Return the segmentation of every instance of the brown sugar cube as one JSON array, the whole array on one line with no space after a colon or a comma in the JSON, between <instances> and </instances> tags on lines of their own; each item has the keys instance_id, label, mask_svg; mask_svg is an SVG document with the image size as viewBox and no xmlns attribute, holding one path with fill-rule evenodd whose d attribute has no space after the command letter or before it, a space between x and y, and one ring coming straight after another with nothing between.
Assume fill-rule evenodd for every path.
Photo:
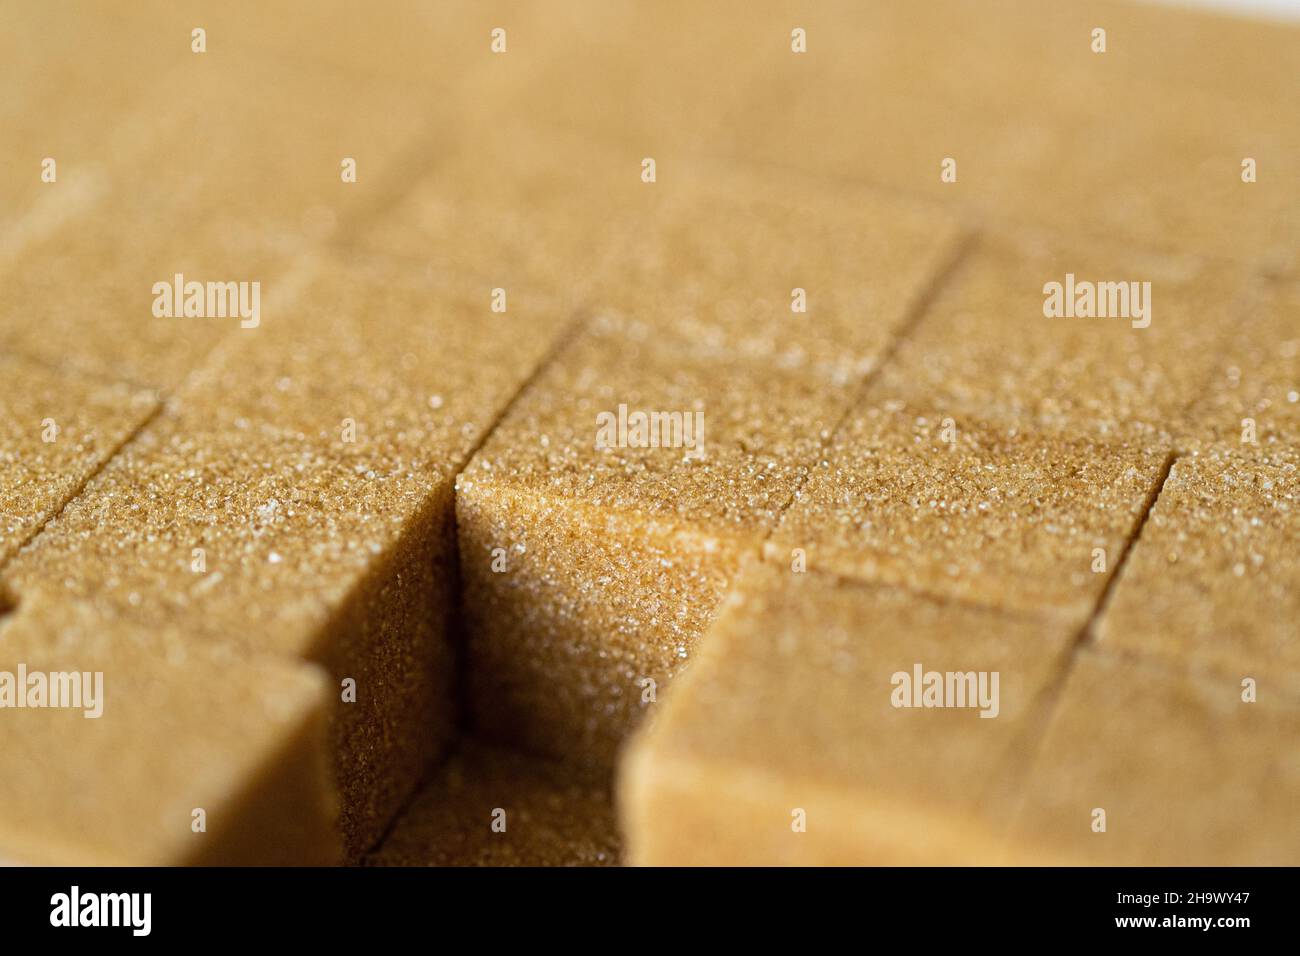
<instances>
[{"instance_id":1,"label":"brown sugar cube","mask_svg":"<svg viewBox=\"0 0 1300 956\"><path fill-rule=\"evenodd\" d=\"M253 653L317 660L329 670L334 688L344 826L351 853L369 848L451 733L454 665L449 630L455 579L452 482L472 451L540 361L569 317L524 294L506 315L492 315L487 297L465 303L448 294L411 262L329 259L304 278L301 299L265 298L266 323L234 334L141 435L112 461L9 568L8 580L17 598L40 593L87 602L106 618L141 628L176 626L195 639L233 643Z\"/></svg>"},{"instance_id":2,"label":"brown sugar cube","mask_svg":"<svg viewBox=\"0 0 1300 956\"><path fill-rule=\"evenodd\" d=\"M519 744L535 752L605 765L652 698L688 660L741 555L756 550L789 501L847 402L847 395L795 376L683 362L630 345L614 352L601 336L581 336L523 393L457 481L457 514L468 638L472 706L478 726L491 739ZM669 418L649 432L649 413L677 415L677 432ZM647 415L646 431L636 431L638 412Z\"/></svg>"},{"instance_id":3,"label":"brown sugar cube","mask_svg":"<svg viewBox=\"0 0 1300 956\"><path fill-rule=\"evenodd\" d=\"M1049 691L1065 662L1071 640L1068 630L1050 620L928 599L899 589L869 586L813 571L794 573L787 566L765 562L742 573L691 669L630 744L620 766L618 805L630 862L643 865L753 865L982 864L992 861L1016 803L1015 786L1027 763Z\"/></svg>"},{"instance_id":4,"label":"brown sugar cube","mask_svg":"<svg viewBox=\"0 0 1300 956\"><path fill-rule=\"evenodd\" d=\"M193 55L120 117L110 137L97 145L98 190L73 208L49 211L17 254L0 263L8 289L0 314L0 344L59 368L96 374L169 391L177 389L219 341L255 330L262 320L262 300L276 295L283 301L299 279L300 260L391 199L392 178L407 176L405 152L416 137L422 112L406 89L327 74L267 57L222 53L218 60ZM346 159L357 160L356 182L344 181Z\"/></svg>"},{"instance_id":5,"label":"brown sugar cube","mask_svg":"<svg viewBox=\"0 0 1300 956\"><path fill-rule=\"evenodd\" d=\"M211 34L226 37L225 42L241 51L320 69L336 76L376 79L405 85L409 99L425 98L431 106L461 97L457 107L469 115L472 106L504 102L533 80L537 65L552 66L557 51L574 38L565 34L565 21L560 11L511 2L496 10L472 3L429 4L404 0L363 11L345 0L324 0L292 12L248 0L241 0L203 11ZM494 53L494 27L508 27L502 56ZM439 56L429 56L431 37L443 37ZM162 3L160 14L176 16L171 4Z\"/></svg>"},{"instance_id":6,"label":"brown sugar cube","mask_svg":"<svg viewBox=\"0 0 1300 956\"><path fill-rule=\"evenodd\" d=\"M654 245L648 226L663 201L662 193L643 184L638 177L640 158L525 123L503 131L494 117L480 118L477 110L456 118L457 137L439 148L439 165L410 184L401 201L372 221L359 223L355 232L340 235L340 242L349 247L417 261L466 296L480 296L489 288L502 288L510 295L520 288L545 287L571 310L593 305L622 284L631 262L641 260ZM456 182L454 194L447 189L447 182Z\"/></svg>"},{"instance_id":7,"label":"brown sugar cube","mask_svg":"<svg viewBox=\"0 0 1300 956\"><path fill-rule=\"evenodd\" d=\"M102 197L106 184L102 171L105 144L111 141L113 128L189 54L189 27L174 33L152 16L125 16L107 4L83 4L76 8L49 4L9 10L0 52L11 94L0 100L0 141L7 145L0 157L0 182L4 182L5 202L0 211L0 263Z\"/></svg>"},{"instance_id":8,"label":"brown sugar cube","mask_svg":"<svg viewBox=\"0 0 1300 956\"><path fill-rule=\"evenodd\" d=\"M952 218L903 199L868 190L847 191L816 185L787 183L744 170L734 171L698 164L679 171L663 187L661 204L638 225L639 244L592 295L593 332L611 337L611 349L626 339L701 361L734 364L742 362L808 376L835 385L858 382L872 372L922 306L931 289L957 260L967 244L964 231Z\"/></svg>"},{"instance_id":9,"label":"brown sugar cube","mask_svg":"<svg viewBox=\"0 0 1300 956\"><path fill-rule=\"evenodd\" d=\"M1300 821L1293 810L1300 796L1300 767L1294 742L1300 729L1300 699L1261 691L1256 702L1246 702L1238 681L1195 674L1178 674L1089 650L1075 662L1027 783L1008 847L1008 862L1037 864L1183 866L1295 865L1300 859Z\"/></svg>"},{"instance_id":10,"label":"brown sugar cube","mask_svg":"<svg viewBox=\"0 0 1300 956\"><path fill-rule=\"evenodd\" d=\"M1179 423L1179 444L1192 449L1208 445L1236 445L1244 452L1294 449L1300 442L1300 284L1270 283L1244 320L1234 326L1225 347L1216 354L1216 371L1186 418Z\"/></svg>"},{"instance_id":11,"label":"brown sugar cube","mask_svg":"<svg viewBox=\"0 0 1300 956\"><path fill-rule=\"evenodd\" d=\"M821 184L793 184L703 160L677 163L663 181L648 186L637 177L639 158L571 136L521 127L502 143L499 130L470 122L437 171L415 187L399 209L356 237L356 246L423 260L469 294L479 294L485 282L498 287L537 282L564 292L615 350L626 341L705 362L739 363L820 377L832 385L858 381L874 367L919 306L934 279L948 268L965 245L965 234L951 217L906 200L859 188L846 196ZM453 178L461 187L451 198L444 184ZM573 229L574 215L582 215L583 228Z\"/></svg>"},{"instance_id":12,"label":"brown sugar cube","mask_svg":"<svg viewBox=\"0 0 1300 956\"><path fill-rule=\"evenodd\" d=\"M1231 676L1300 685L1300 568L1296 560L1296 542L1300 533L1300 506L1295 481L1300 469L1300 452L1279 450L1242 452L1239 446L1211 446L1176 460L1096 628L1100 646L1115 653L1156 656L1168 666L1206 667Z\"/></svg>"},{"instance_id":13,"label":"brown sugar cube","mask_svg":"<svg viewBox=\"0 0 1300 956\"><path fill-rule=\"evenodd\" d=\"M882 393L922 397L943 416L974 417L1023 429L1169 445L1170 435L1212 375L1219 349L1256 294L1253 281L1232 267L1118 249L1064 244L1022 232L990 234L961 262L880 378Z\"/></svg>"},{"instance_id":14,"label":"brown sugar cube","mask_svg":"<svg viewBox=\"0 0 1300 956\"><path fill-rule=\"evenodd\" d=\"M618 864L620 849L608 775L580 771L574 767L467 739L421 791L378 848L366 857L368 866L610 866Z\"/></svg>"},{"instance_id":15,"label":"brown sugar cube","mask_svg":"<svg viewBox=\"0 0 1300 956\"><path fill-rule=\"evenodd\" d=\"M0 751L14 771L0 775L0 860L34 865L331 864L340 859L337 813L328 746L328 683L314 665L235 655L220 645L199 646L174 631L144 631L123 621L109 622L84 606L65 601L21 600L12 615L0 619Z\"/></svg>"},{"instance_id":16,"label":"brown sugar cube","mask_svg":"<svg viewBox=\"0 0 1300 956\"><path fill-rule=\"evenodd\" d=\"M0 355L0 571L17 550L72 498L82 486L157 409L152 397L122 384L98 381L92 378L62 376L44 366L9 355Z\"/></svg>"},{"instance_id":17,"label":"brown sugar cube","mask_svg":"<svg viewBox=\"0 0 1300 956\"><path fill-rule=\"evenodd\" d=\"M508 68L512 77L521 77L504 96L494 97L492 112L512 124L544 120L550 128L574 131L590 142L604 142L626 150L637 164L648 151L672 166L700 155L718 155L717 142L745 125L747 133L759 121L744 101L751 77L771 67L770 59L757 54L770 47L780 52L789 39L788 8L729 0L704 8L677 0L652 7L617 6L594 0L583 0L551 9L511 37L524 36L523 43L499 60L498 75ZM527 74L512 60L518 51L534 69ZM727 167L734 167L735 150L726 149ZM619 77L614 85L595 78ZM529 10L525 4L511 19Z\"/></svg>"},{"instance_id":18,"label":"brown sugar cube","mask_svg":"<svg viewBox=\"0 0 1300 956\"><path fill-rule=\"evenodd\" d=\"M1079 628L1088 620L1158 485L1169 454L1132 444L1098 441L1084 436L1044 435L966 417L946 418L932 406L877 399L877 390L843 425L764 550L775 561L902 587L940 597L1055 615Z\"/></svg>"},{"instance_id":19,"label":"brown sugar cube","mask_svg":"<svg viewBox=\"0 0 1300 956\"><path fill-rule=\"evenodd\" d=\"M744 8L767 38L736 51L728 67L743 95L695 126L684 116L672 134L697 150L796 173L905 191L988 221L1030 224L1103 239L1214 256L1293 275L1297 267L1300 135L1282 118L1294 112L1294 74L1300 66L1300 31L1295 25L1131 3L1089 2L1046 4L1013 0L974 5L955 0L924 4L890 2L800 11L808 53L794 53L786 8ZM613 115L597 89L582 101L591 134L640 141L675 119L666 108ZM646 24L621 44L612 39L605 56L622 59L618 93L657 72ZM665 33L689 28L691 12L677 10ZM1255 162L1257 182L1243 182L1245 160ZM719 21L725 16L713 6L693 17ZM525 97L518 110L537 108Z\"/></svg>"}]
</instances>

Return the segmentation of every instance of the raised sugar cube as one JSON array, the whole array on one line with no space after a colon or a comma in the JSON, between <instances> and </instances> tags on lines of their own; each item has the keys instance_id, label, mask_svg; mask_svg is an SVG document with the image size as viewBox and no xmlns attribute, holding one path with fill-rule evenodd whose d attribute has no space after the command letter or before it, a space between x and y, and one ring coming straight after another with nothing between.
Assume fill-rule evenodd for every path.
<instances>
[{"instance_id":1,"label":"raised sugar cube","mask_svg":"<svg viewBox=\"0 0 1300 956\"><path fill-rule=\"evenodd\" d=\"M1016 791L1051 688L1064 668L1072 635L1053 621L923 598L896 588L875 587L768 562L747 570L732 593L690 671L631 744L620 768L619 803L631 863L655 865L833 865L986 863L998 847L1016 805Z\"/></svg>"}]
</instances>

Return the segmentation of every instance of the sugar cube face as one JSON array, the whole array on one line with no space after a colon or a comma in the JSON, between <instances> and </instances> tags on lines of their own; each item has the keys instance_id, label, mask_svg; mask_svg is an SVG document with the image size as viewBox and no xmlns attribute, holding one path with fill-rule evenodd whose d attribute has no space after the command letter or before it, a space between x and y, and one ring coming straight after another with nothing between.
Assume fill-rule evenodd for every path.
<instances>
[{"instance_id":1,"label":"sugar cube face","mask_svg":"<svg viewBox=\"0 0 1300 956\"><path fill-rule=\"evenodd\" d=\"M133 102L117 128L94 145L94 157L65 162L59 183L51 184L39 226L23 232L22 245L0 250L0 267L8 288L0 343L73 374L84 371L157 389L174 390L220 341L252 331L243 324L259 319L206 301L206 283L255 282L263 297L285 304L299 258L317 251L382 200L380 185L411 143L420 109L383 84L310 72L263 56L234 54L234 61L209 71L188 62L171 66L163 81ZM186 302L161 298L178 276L205 285L203 315L186 314ZM342 160L359 152L359 143L366 145L356 183L342 182ZM276 87L276 97L249 94L255 83ZM302 107L328 96L331 109ZM268 322L283 313L263 302Z\"/></svg>"},{"instance_id":2,"label":"sugar cube face","mask_svg":"<svg viewBox=\"0 0 1300 956\"><path fill-rule=\"evenodd\" d=\"M993 230L959 264L881 375L880 392L893 397L918 397L943 417L974 418L1025 430L1162 446L1172 444L1171 433L1213 374L1216 356L1230 343L1239 313L1258 291L1245 272L1226 265L1208 265L1190 258L1140 252L1118 246L1052 242L1032 233Z\"/></svg>"},{"instance_id":3,"label":"sugar cube face","mask_svg":"<svg viewBox=\"0 0 1300 956\"><path fill-rule=\"evenodd\" d=\"M1208 446L1236 446L1242 452L1284 452L1300 443L1300 283L1269 283L1233 325L1234 333L1225 346L1215 354L1215 372L1183 421L1179 423L1179 445L1190 450Z\"/></svg>"},{"instance_id":4,"label":"sugar cube face","mask_svg":"<svg viewBox=\"0 0 1300 956\"><path fill-rule=\"evenodd\" d=\"M954 599L1055 615L1077 628L1086 623L1159 481L1168 454L1139 445L1025 431L964 416L949 417L927 405L880 399L876 389L840 430L765 549L772 559Z\"/></svg>"},{"instance_id":5,"label":"sugar cube face","mask_svg":"<svg viewBox=\"0 0 1300 956\"><path fill-rule=\"evenodd\" d=\"M53 7L18 11L9 19L0 55L13 88L23 92L0 103L0 138L10 144L30 144L30 148L8 148L0 158L0 176L6 184L6 206L0 214L0 269L28 243L39 240L52 226L76 217L104 191L103 168L107 153L118 153L129 145L137 129L121 130L122 121L162 83L164 78L189 55L187 45L171 42L170 26L154 16L121 17Z\"/></svg>"},{"instance_id":6,"label":"sugar cube face","mask_svg":"<svg viewBox=\"0 0 1300 956\"><path fill-rule=\"evenodd\" d=\"M1155 657L1174 667L1209 668L1239 679L1250 676L1267 685L1285 684L1300 691L1300 573L1294 559L1300 528L1300 505L1295 490L1300 455L1280 450L1244 450L1238 445L1218 445L1178 458L1125 565L1097 629L1101 648L1123 654Z\"/></svg>"},{"instance_id":7,"label":"sugar cube face","mask_svg":"<svg viewBox=\"0 0 1300 956\"><path fill-rule=\"evenodd\" d=\"M155 413L157 406L152 396L126 385L86 378L70 381L42 365L8 354L0 356L0 473L0 569L80 490L83 484Z\"/></svg>"},{"instance_id":8,"label":"sugar cube face","mask_svg":"<svg viewBox=\"0 0 1300 956\"><path fill-rule=\"evenodd\" d=\"M1300 774L1292 749L1280 744L1300 732L1300 706L1296 698L1263 689L1255 702L1246 702L1238 681L1202 673L1181 673L1090 650L1077 657L1027 782L1008 848L1007 862L1089 865L1295 865L1300 859L1300 824L1293 810L1300 795Z\"/></svg>"},{"instance_id":9,"label":"sugar cube face","mask_svg":"<svg viewBox=\"0 0 1300 956\"><path fill-rule=\"evenodd\" d=\"M467 738L401 815L381 845L365 859L370 866L611 866L619 863L619 842L607 776L495 746Z\"/></svg>"},{"instance_id":10,"label":"sugar cube face","mask_svg":"<svg viewBox=\"0 0 1300 956\"><path fill-rule=\"evenodd\" d=\"M896 588L872 586L764 561L744 570L692 668L631 744L621 766L620 794L631 861L648 864L774 864L977 863L996 850L1015 805L1015 784L1023 773L1023 751L1043 716L1043 697L1064 668L1073 635L1054 620L930 600ZM925 690L938 674L939 696Z\"/></svg>"},{"instance_id":11,"label":"sugar cube face","mask_svg":"<svg viewBox=\"0 0 1300 956\"><path fill-rule=\"evenodd\" d=\"M966 247L968 236L956 220L931 208L862 188L838 195L807 184L781 182L781 186L745 170L727 170L725 188L718 189L719 171L707 167L677 174L663 189L664 199L641 219L637 242L591 294L592 333L607 336L606 348L615 352L628 342L715 365L784 371L816 379L830 386L855 385L872 371L915 316L928 292Z\"/></svg>"},{"instance_id":12,"label":"sugar cube face","mask_svg":"<svg viewBox=\"0 0 1300 956\"><path fill-rule=\"evenodd\" d=\"M0 721L0 749L23 771L0 778L0 860L36 865L331 864L341 859L326 702L331 698L325 675L311 665L267 658L238 656L217 645L196 644L173 631L143 631L123 622L109 622L83 605L37 598L24 601L0 623L0 699L9 696Z\"/></svg>"}]
</instances>

